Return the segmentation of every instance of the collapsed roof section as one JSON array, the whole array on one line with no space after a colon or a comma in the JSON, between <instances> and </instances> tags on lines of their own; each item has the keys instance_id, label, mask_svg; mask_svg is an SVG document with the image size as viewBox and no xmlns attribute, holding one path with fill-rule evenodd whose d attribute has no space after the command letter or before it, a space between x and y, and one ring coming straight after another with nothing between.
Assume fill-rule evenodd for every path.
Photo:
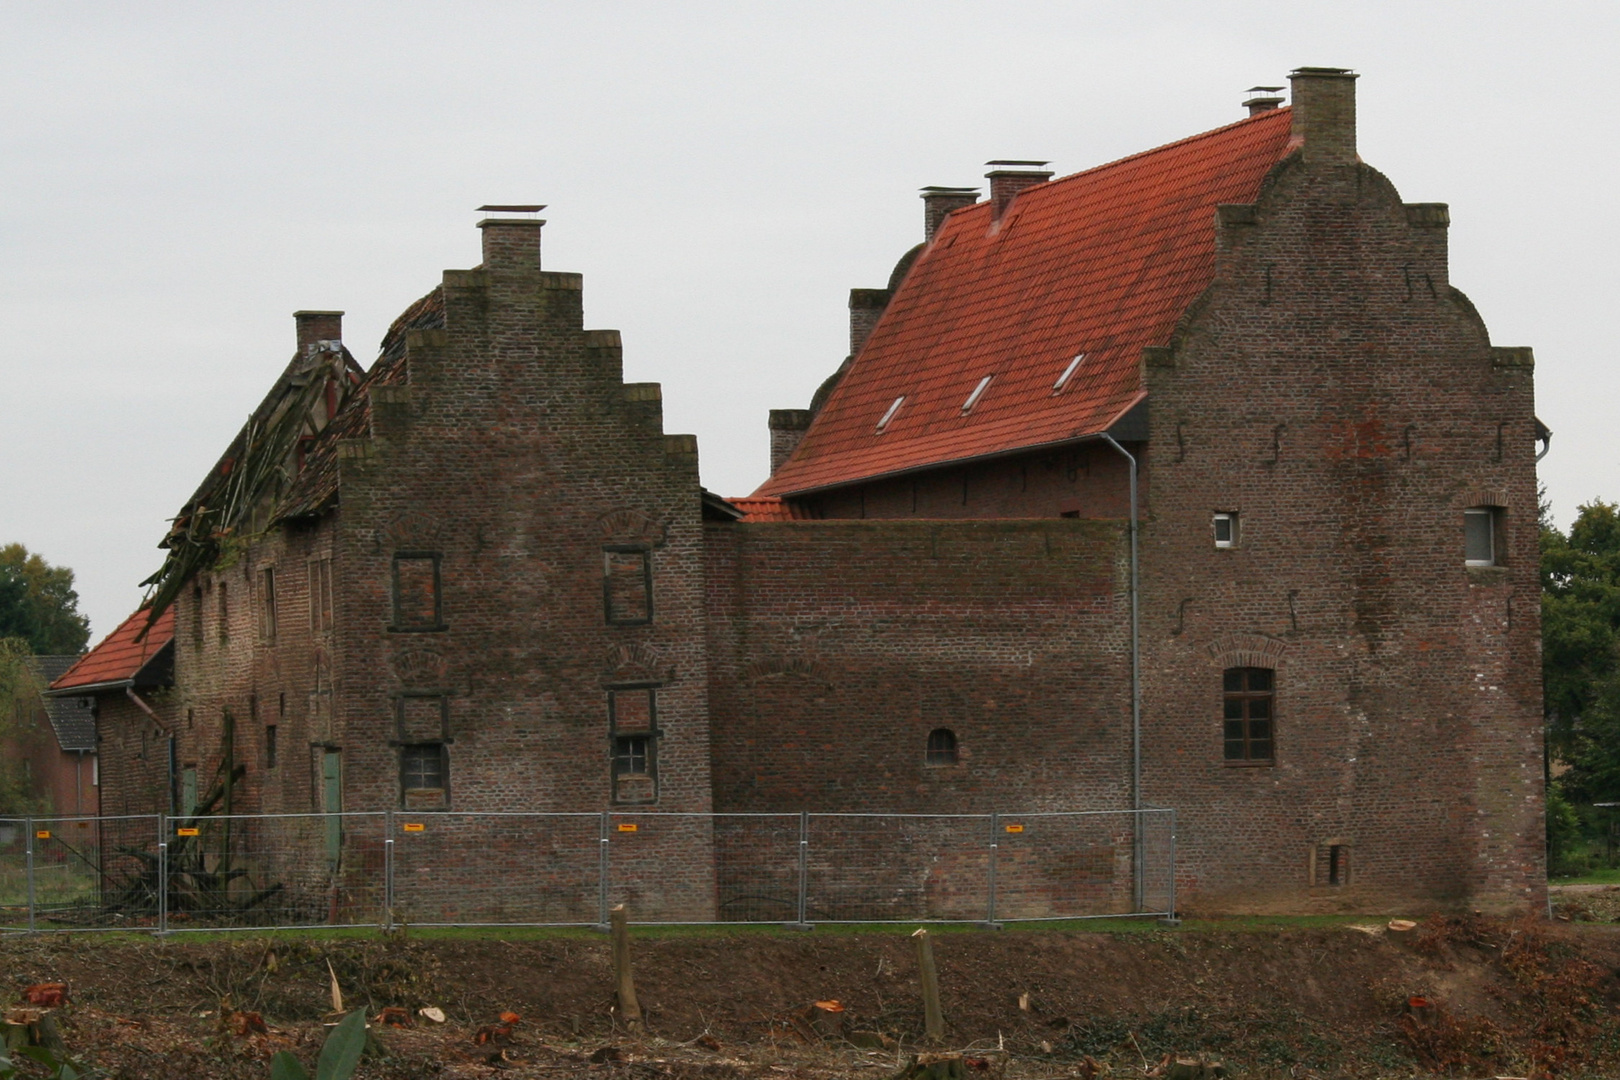
<instances>
[{"instance_id":1,"label":"collapsed roof section","mask_svg":"<svg viewBox=\"0 0 1620 1080\"><path fill-rule=\"evenodd\" d=\"M1108 430L1144 398L1139 369L1142 347L1167 344L1182 313L1211 283L1214 271L1216 205L1254 202L1265 176L1289 152L1291 110L1283 108L1081 173L1022 188L1004 209L993 199L950 212L913 265L851 366L786 462L756 491L755 496L795 496L895 474L1072 441Z\"/></svg>"}]
</instances>

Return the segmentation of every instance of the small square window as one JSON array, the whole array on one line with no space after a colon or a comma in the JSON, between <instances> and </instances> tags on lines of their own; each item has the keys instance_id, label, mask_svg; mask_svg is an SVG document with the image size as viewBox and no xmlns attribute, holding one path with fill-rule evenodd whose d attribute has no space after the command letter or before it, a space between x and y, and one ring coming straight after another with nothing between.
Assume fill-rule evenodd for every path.
<instances>
[{"instance_id":1,"label":"small square window","mask_svg":"<svg viewBox=\"0 0 1620 1080\"><path fill-rule=\"evenodd\" d=\"M1216 548L1235 548L1238 543L1238 514L1234 512L1216 512L1213 516L1213 527L1214 543Z\"/></svg>"},{"instance_id":2,"label":"small square window","mask_svg":"<svg viewBox=\"0 0 1620 1080\"><path fill-rule=\"evenodd\" d=\"M447 805L448 766L442 742L408 744L400 748L400 765L402 804L407 808L430 809Z\"/></svg>"},{"instance_id":3,"label":"small square window","mask_svg":"<svg viewBox=\"0 0 1620 1080\"><path fill-rule=\"evenodd\" d=\"M1499 540L1501 510L1495 507L1473 507L1464 510L1464 530L1465 566L1481 567L1498 565L1500 561Z\"/></svg>"}]
</instances>

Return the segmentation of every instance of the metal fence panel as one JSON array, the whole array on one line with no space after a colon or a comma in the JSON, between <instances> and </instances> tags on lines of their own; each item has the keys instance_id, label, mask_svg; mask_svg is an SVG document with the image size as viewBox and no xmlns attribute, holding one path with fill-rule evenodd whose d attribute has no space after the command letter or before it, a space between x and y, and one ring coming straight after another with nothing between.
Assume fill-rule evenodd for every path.
<instances>
[{"instance_id":1,"label":"metal fence panel","mask_svg":"<svg viewBox=\"0 0 1620 1080\"><path fill-rule=\"evenodd\" d=\"M639 923L1007 921L1174 913L1175 815L1170 809L1066 813L922 815L880 813L710 814L621 811L598 813L353 812L303 814L14 818L0 819L0 930L211 929L419 925L592 925L606 923L611 905L625 903Z\"/></svg>"},{"instance_id":2,"label":"metal fence panel","mask_svg":"<svg viewBox=\"0 0 1620 1080\"><path fill-rule=\"evenodd\" d=\"M168 819L166 864L167 896L166 927L171 931L210 929L382 925L384 920L383 813L304 814L214 815L192 819ZM329 832L341 839L335 847L327 842Z\"/></svg>"},{"instance_id":3,"label":"metal fence panel","mask_svg":"<svg viewBox=\"0 0 1620 1080\"><path fill-rule=\"evenodd\" d=\"M418 925L589 924L598 921L600 904L600 814L395 812L392 903L395 920Z\"/></svg>"},{"instance_id":4,"label":"metal fence panel","mask_svg":"<svg viewBox=\"0 0 1620 1080\"><path fill-rule=\"evenodd\" d=\"M977 921L987 918L990 868L989 815L811 814L809 819L807 919L812 922L855 922L904 920Z\"/></svg>"}]
</instances>

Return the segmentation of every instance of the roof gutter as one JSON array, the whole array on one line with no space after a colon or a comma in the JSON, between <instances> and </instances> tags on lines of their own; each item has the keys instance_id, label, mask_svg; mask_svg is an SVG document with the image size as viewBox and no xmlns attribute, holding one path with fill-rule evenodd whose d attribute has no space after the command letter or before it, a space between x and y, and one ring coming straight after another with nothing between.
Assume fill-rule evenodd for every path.
<instances>
[{"instance_id":1,"label":"roof gutter","mask_svg":"<svg viewBox=\"0 0 1620 1080\"><path fill-rule=\"evenodd\" d=\"M128 689L134 686L133 678L119 680L77 685L69 687L50 687L41 692L43 697L77 697Z\"/></svg>"}]
</instances>

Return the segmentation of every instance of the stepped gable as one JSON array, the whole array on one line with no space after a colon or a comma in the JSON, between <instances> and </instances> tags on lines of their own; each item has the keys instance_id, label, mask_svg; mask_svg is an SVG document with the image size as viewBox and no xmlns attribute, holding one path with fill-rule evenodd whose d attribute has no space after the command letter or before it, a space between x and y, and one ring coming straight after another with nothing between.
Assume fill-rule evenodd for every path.
<instances>
[{"instance_id":1,"label":"stepped gable","mask_svg":"<svg viewBox=\"0 0 1620 1080\"><path fill-rule=\"evenodd\" d=\"M787 461L754 494L786 497L917 469L1070 441L1105 431L1145 396L1139 372L1142 347L1167 345L1180 316L1213 280L1216 205L1254 202L1266 174L1290 151L1291 109L1281 108L1166 146L1023 190L996 223L993 203L982 202L951 213L913 266L852 365ZM995 377L969 413L962 406L985 376ZM1077 354L1086 356L1059 393L1053 388ZM881 433L878 423L902 395L905 399Z\"/></svg>"},{"instance_id":2,"label":"stepped gable","mask_svg":"<svg viewBox=\"0 0 1620 1080\"><path fill-rule=\"evenodd\" d=\"M172 642L174 635L174 611L171 606L158 616L148 632L148 611L143 608L132 614L92 650L80 658L49 686L53 693L133 683L142 670Z\"/></svg>"},{"instance_id":3,"label":"stepped gable","mask_svg":"<svg viewBox=\"0 0 1620 1080\"><path fill-rule=\"evenodd\" d=\"M382 341L377 359L363 379L350 394L342 408L306 451L301 471L277 507L275 517L279 520L317 514L329 506L338 493L337 445L340 440L365 437L370 433L371 411L368 391L375 386L400 384L408 381L408 370L405 362L407 333L412 330L443 328L445 321L442 288L437 287L405 309L390 326Z\"/></svg>"}]
</instances>

